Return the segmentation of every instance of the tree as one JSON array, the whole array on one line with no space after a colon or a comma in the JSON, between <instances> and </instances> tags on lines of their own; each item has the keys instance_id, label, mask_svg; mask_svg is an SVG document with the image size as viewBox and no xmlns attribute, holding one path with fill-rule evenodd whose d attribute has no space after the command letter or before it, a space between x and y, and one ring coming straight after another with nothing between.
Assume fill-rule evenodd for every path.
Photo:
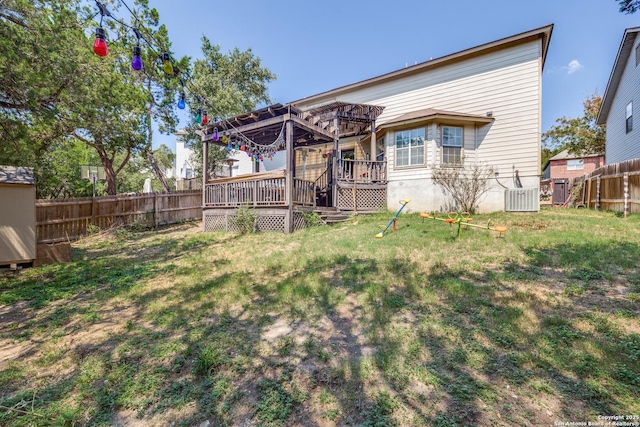
<instances>
[{"instance_id":1,"label":"tree","mask_svg":"<svg viewBox=\"0 0 640 427\"><path fill-rule=\"evenodd\" d=\"M177 122L174 98L179 79L165 76L158 71L158 54L154 49L168 50L170 46L166 30L163 26L158 27L158 15L156 9L149 9L147 0L135 0L137 8L133 23L149 44L143 43L145 67L142 73L132 71L130 66L131 54L135 40L130 29L110 19L103 20L108 33L109 55L100 59L90 49L96 22L91 19L95 11L89 8L83 8L80 0L6 0L0 4L0 137L3 143L0 153L0 164L35 167L37 187L51 184L55 187L40 192L54 194L58 191L50 178L56 165L49 161L48 150L80 139L96 151L107 175L106 189L109 194L116 194L118 174L134 154L142 152L151 164L156 165L152 149L152 119L161 122L161 131L172 132ZM188 58L177 63L187 70Z\"/></svg>"},{"instance_id":2,"label":"tree","mask_svg":"<svg viewBox=\"0 0 640 427\"><path fill-rule=\"evenodd\" d=\"M267 84L277 77L267 68L262 66L261 60L252 53L251 49L241 51L236 48L224 55L220 50L220 46L211 44L208 38L202 37L202 52L205 58L194 61L192 77L188 82L186 94L192 119L190 125L186 127L187 133L185 139L193 148L196 158L197 172L201 174L202 162L202 143L199 133L200 125L193 120L196 114L197 109L207 110L210 121L219 121L243 113L255 110L257 105L263 103L267 104L271 102L268 93ZM226 149L211 147L209 164L212 170L228 155Z\"/></svg>"},{"instance_id":3,"label":"tree","mask_svg":"<svg viewBox=\"0 0 640 427\"><path fill-rule=\"evenodd\" d=\"M171 45L166 27L159 24L159 15L156 9L149 8L148 0L134 0L135 14L131 16L131 25L136 27L141 36L153 44L141 43L141 50L144 66L142 70L135 74L138 78L136 84L146 92L146 103L145 132L146 142L142 150L165 192L170 190L167 180L154 155L152 122L158 123L160 133L174 134L178 119L176 113L176 93L180 86L180 76L189 72L189 57L183 57L173 62L174 75L167 75L158 65L159 58L157 50L160 46L163 52L169 52ZM134 46L134 40L126 35L130 29L117 25L114 29L118 31L118 38L124 42L125 50L130 53Z\"/></svg>"},{"instance_id":4,"label":"tree","mask_svg":"<svg viewBox=\"0 0 640 427\"><path fill-rule=\"evenodd\" d=\"M134 192L138 193L142 192L144 185L146 179L151 179L151 186L153 191L166 191L164 185L158 178L155 172L150 166L148 160L147 152L141 152L132 156L117 177L117 187L118 193L129 192ZM166 145L161 144L152 154L157 164L161 171L165 171L173 166L175 155ZM165 178L168 185L174 184L171 180ZM169 188L175 188L174 186Z\"/></svg>"},{"instance_id":5,"label":"tree","mask_svg":"<svg viewBox=\"0 0 640 427\"><path fill-rule=\"evenodd\" d=\"M59 144L74 130L74 123L68 119L66 112L75 101L77 92L85 90L87 69L84 58L93 53L86 47L91 45L80 22L88 16L76 0L5 0L0 3L0 142L0 164L34 167L37 187L48 181L42 178L45 170L55 170L55 164L48 163L47 151L55 144Z\"/></svg>"},{"instance_id":6,"label":"tree","mask_svg":"<svg viewBox=\"0 0 640 427\"><path fill-rule=\"evenodd\" d=\"M466 167L448 167L434 168L432 172L432 178L435 184L439 185L445 195L448 195L453 199L446 203L445 210L452 211L462 211L472 213L476 213L480 199L490 188L490 179L494 177L494 168L481 163L477 163Z\"/></svg>"},{"instance_id":7,"label":"tree","mask_svg":"<svg viewBox=\"0 0 640 427\"><path fill-rule=\"evenodd\" d=\"M591 154L599 154L604 153L605 148L606 136L605 126L596 124L596 119L602 103L602 99L598 94L592 95L583 102L584 112L582 116L577 118L570 118L562 117L557 119L556 124L543 134L543 142L547 148L554 149L568 149L570 153L578 155Z\"/></svg>"},{"instance_id":8,"label":"tree","mask_svg":"<svg viewBox=\"0 0 640 427\"><path fill-rule=\"evenodd\" d=\"M640 0L615 0L618 2L619 6L619 11L624 13L626 14L630 14L634 13L640 9Z\"/></svg>"}]
</instances>

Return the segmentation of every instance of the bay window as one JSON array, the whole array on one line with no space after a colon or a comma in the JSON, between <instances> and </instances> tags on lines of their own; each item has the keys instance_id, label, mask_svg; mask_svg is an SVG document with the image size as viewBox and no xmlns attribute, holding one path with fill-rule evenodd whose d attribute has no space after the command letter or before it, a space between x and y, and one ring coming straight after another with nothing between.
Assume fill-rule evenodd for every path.
<instances>
[{"instance_id":1,"label":"bay window","mask_svg":"<svg viewBox=\"0 0 640 427\"><path fill-rule=\"evenodd\" d=\"M396 151L396 166L424 165L424 153L425 129L423 128L409 130L396 132Z\"/></svg>"}]
</instances>

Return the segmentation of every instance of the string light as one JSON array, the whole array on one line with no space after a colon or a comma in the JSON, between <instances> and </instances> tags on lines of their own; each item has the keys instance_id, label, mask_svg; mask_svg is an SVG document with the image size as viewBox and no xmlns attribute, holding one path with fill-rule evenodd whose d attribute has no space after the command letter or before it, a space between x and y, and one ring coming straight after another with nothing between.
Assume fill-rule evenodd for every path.
<instances>
[{"instance_id":1,"label":"string light","mask_svg":"<svg viewBox=\"0 0 640 427\"><path fill-rule=\"evenodd\" d=\"M179 100L177 105L179 109L183 110L186 106L185 97L185 93L183 92L181 92Z\"/></svg>"},{"instance_id":2,"label":"string light","mask_svg":"<svg viewBox=\"0 0 640 427\"><path fill-rule=\"evenodd\" d=\"M163 67L163 71L168 75L173 75L174 73L173 64L172 66L170 54L168 52L164 52L162 56Z\"/></svg>"},{"instance_id":3,"label":"string light","mask_svg":"<svg viewBox=\"0 0 640 427\"><path fill-rule=\"evenodd\" d=\"M106 34L104 28L102 27L102 23L105 16L112 16L108 10L105 5L97 1L96 1L101 17L99 26L96 29L96 38L94 42L93 49L95 54L101 57L106 57L108 53L108 48L106 42Z\"/></svg>"},{"instance_id":4,"label":"string light","mask_svg":"<svg viewBox=\"0 0 640 427\"><path fill-rule=\"evenodd\" d=\"M202 111L199 107L197 110L197 113L195 117L195 121L198 123L202 123Z\"/></svg>"},{"instance_id":5,"label":"string light","mask_svg":"<svg viewBox=\"0 0 640 427\"><path fill-rule=\"evenodd\" d=\"M142 70L143 66L142 60L141 57L141 48L139 45L135 45L133 49L133 55L131 63L131 65L133 69L138 71Z\"/></svg>"},{"instance_id":6,"label":"string light","mask_svg":"<svg viewBox=\"0 0 640 427\"><path fill-rule=\"evenodd\" d=\"M143 66L141 57L141 53L140 40L142 36L138 29L134 28L133 30L137 38L137 42L133 49L133 55L131 65L133 69L138 71L142 70Z\"/></svg>"},{"instance_id":7,"label":"string light","mask_svg":"<svg viewBox=\"0 0 640 427\"><path fill-rule=\"evenodd\" d=\"M202 119L201 123L204 125L207 125L209 123L208 114L206 110L205 110L202 115Z\"/></svg>"},{"instance_id":8,"label":"string light","mask_svg":"<svg viewBox=\"0 0 640 427\"><path fill-rule=\"evenodd\" d=\"M93 50L95 54L101 57L106 57L108 54L108 48L105 40L106 36L104 28L100 26L96 28L96 38L93 46Z\"/></svg>"}]
</instances>

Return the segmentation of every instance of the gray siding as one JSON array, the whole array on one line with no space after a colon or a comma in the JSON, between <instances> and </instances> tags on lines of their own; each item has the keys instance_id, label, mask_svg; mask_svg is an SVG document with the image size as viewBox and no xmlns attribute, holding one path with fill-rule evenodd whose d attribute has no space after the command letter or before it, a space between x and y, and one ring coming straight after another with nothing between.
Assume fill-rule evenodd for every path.
<instances>
[{"instance_id":1,"label":"gray siding","mask_svg":"<svg viewBox=\"0 0 640 427\"><path fill-rule=\"evenodd\" d=\"M640 83L640 65L636 66L635 48L640 44L640 38L636 37L632 51L626 63L620 83L615 93L607 119L606 154L605 160L607 164L616 163L635 158L640 158ZM630 133L626 134L626 107L629 102L633 102L633 129Z\"/></svg>"}]
</instances>

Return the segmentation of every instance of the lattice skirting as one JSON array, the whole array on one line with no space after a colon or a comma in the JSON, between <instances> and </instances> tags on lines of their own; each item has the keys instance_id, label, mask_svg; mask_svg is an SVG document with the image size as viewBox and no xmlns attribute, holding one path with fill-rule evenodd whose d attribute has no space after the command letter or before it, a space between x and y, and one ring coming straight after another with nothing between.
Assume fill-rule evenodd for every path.
<instances>
[{"instance_id":1,"label":"lattice skirting","mask_svg":"<svg viewBox=\"0 0 640 427\"><path fill-rule=\"evenodd\" d=\"M231 209L216 209L212 210L205 210L203 213L203 227L205 232L220 231L239 232L235 219L235 210ZM258 209L256 212L256 231L265 232L271 231L287 233L289 218L289 211L284 209L278 210L273 209L263 210ZM306 222L302 211L293 210L293 229L294 231L306 228Z\"/></svg>"},{"instance_id":2,"label":"lattice skirting","mask_svg":"<svg viewBox=\"0 0 640 427\"><path fill-rule=\"evenodd\" d=\"M377 211L381 209L386 209L387 205L387 198L386 187L382 188L355 188L356 199L356 211ZM354 196L354 189L351 187L338 187L337 192L337 208L341 210L353 210Z\"/></svg>"}]
</instances>

